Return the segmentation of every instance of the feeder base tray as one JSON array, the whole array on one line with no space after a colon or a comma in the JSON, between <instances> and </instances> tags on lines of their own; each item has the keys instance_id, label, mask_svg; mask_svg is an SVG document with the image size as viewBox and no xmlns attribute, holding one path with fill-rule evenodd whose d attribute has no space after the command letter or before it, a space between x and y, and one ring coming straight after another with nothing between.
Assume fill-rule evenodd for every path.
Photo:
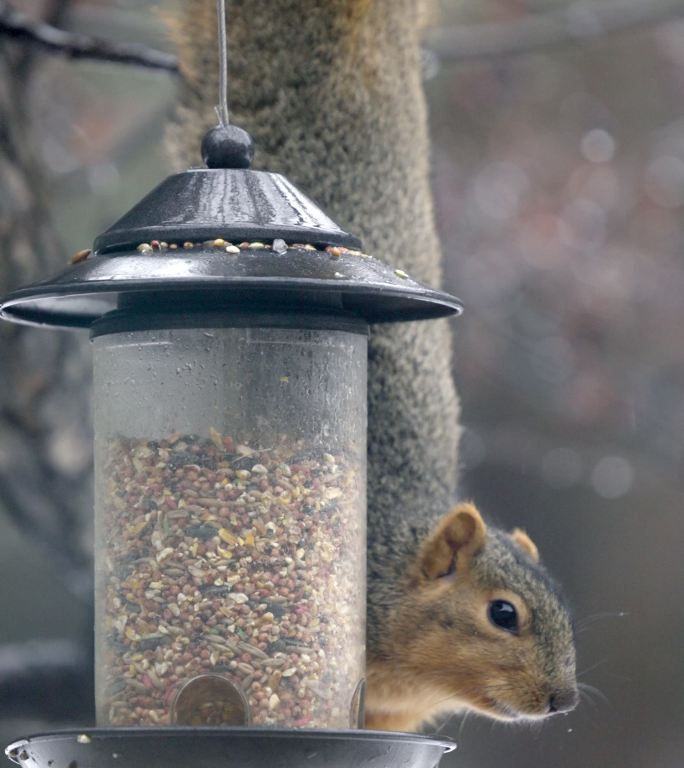
<instances>
[{"instance_id":1,"label":"feeder base tray","mask_svg":"<svg viewBox=\"0 0 684 768\"><path fill-rule=\"evenodd\" d=\"M24 768L190 768L308 768L397 768L435 768L444 754L455 749L455 743L447 739L434 739L416 734L370 731L301 730L229 727L215 728L162 727L158 728L132 728L92 729L36 735L11 744L6 751L9 758Z\"/></svg>"}]
</instances>

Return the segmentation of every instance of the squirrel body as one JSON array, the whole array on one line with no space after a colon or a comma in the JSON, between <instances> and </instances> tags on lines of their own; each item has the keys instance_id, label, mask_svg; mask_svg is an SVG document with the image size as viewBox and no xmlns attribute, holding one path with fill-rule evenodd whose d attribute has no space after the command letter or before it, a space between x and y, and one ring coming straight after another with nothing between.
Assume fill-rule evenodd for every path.
<instances>
[{"instance_id":1,"label":"squirrel body","mask_svg":"<svg viewBox=\"0 0 684 768\"><path fill-rule=\"evenodd\" d=\"M432 207L426 106L422 85L420 33L425 3L414 0L228 0L229 100L232 122L251 132L257 149L253 166L283 173L346 229L361 236L366 251L436 288L441 284L442 266ZM452 376L451 334L446 321L375 326L369 339L368 418L368 726L411 730L442 710L470 707L501 717L479 701L481 687L493 685L484 675L442 689L449 658L459 659L454 677L465 676L465 664L486 665L488 627L482 626L471 643L464 643L470 614L462 608L469 603L460 592L480 574L484 584L498 553L511 557L506 545L490 527L483 551L472 560L472 573L453 583L453 597L444 579L425 580L414 564L434 532L431 523L449 511L458 492L459 404ZM186 0L170 25L177 44L182 77L175 120L169 130L169 145L174 162L181 168L198 162L202 134L214 124L218 83L215 8L214 0ZM449 631L434 621L443 597L457 628ZM530 649L532 669L541 665ZM523 570L536 573L530 561Z\"/></svg>"}]
</instances>

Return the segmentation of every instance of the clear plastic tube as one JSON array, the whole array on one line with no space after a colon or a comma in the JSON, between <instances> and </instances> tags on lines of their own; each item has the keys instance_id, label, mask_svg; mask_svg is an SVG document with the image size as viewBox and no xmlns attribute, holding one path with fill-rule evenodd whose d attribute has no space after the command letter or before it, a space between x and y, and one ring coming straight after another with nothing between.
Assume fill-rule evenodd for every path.
<instances>
[{"instance_id":1,"label":"clear plastic tube","mask_svg":"<svg viewBox=\"0 0 684 768\"><path fill-rule=\"evenodd\" d=\"M365 659L366 335L338 330L195 327L180 329L112 333L94 339L95 380L96 520L96 690L98 725L200 725L245 724L297 727L355 727L358 723Z\"/></svg>"}]
</instances>

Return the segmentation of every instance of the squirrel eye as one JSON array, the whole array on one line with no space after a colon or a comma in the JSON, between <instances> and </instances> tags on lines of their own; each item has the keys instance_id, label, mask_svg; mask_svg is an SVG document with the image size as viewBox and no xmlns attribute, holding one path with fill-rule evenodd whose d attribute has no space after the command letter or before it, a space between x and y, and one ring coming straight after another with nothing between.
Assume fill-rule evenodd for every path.
<instances>
[{"instance_id":1,"label":"squirrel eye","mask_svg":"<svg viewBox=\"0 0 684 768\"><path fill-rule=\"evenodd\" d=\"M518 617L516 609L510 602L503 600L495 600L490 603L488 612L491 622L496 626L504 630L512 633L516 633L518 629Z\"/></svg>"}]
</instances>

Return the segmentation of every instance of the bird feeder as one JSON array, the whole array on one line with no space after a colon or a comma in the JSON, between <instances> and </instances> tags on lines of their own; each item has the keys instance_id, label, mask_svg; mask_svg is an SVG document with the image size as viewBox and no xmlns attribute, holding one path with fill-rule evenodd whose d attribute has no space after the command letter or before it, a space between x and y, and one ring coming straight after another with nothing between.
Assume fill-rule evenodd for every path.
<instances>
[{"instance_id":1,"label":"bird feeder","mask_svg":"<svg viewBox=\"0 0 684 768\"><path fill-rule=\"evenodd\" d=\"M172 765L195 761L236 765L356 765L372 759L383 765L435 766L449 743L416 735L363 732L362 727L365 658L366 364L368 324L434 318L460 312L460 303L365 254L358 238L343 231L282 175L249 170L253 147L246 132L230 126L211 130L202 145L206 167L170 176L107 231L60 276L10 293L1 306L3 319L45 327L89 329L94 350L96 691L97 729L31 738L8 747L8 756L24 766Z\"/></svg>"}]
</instances>

